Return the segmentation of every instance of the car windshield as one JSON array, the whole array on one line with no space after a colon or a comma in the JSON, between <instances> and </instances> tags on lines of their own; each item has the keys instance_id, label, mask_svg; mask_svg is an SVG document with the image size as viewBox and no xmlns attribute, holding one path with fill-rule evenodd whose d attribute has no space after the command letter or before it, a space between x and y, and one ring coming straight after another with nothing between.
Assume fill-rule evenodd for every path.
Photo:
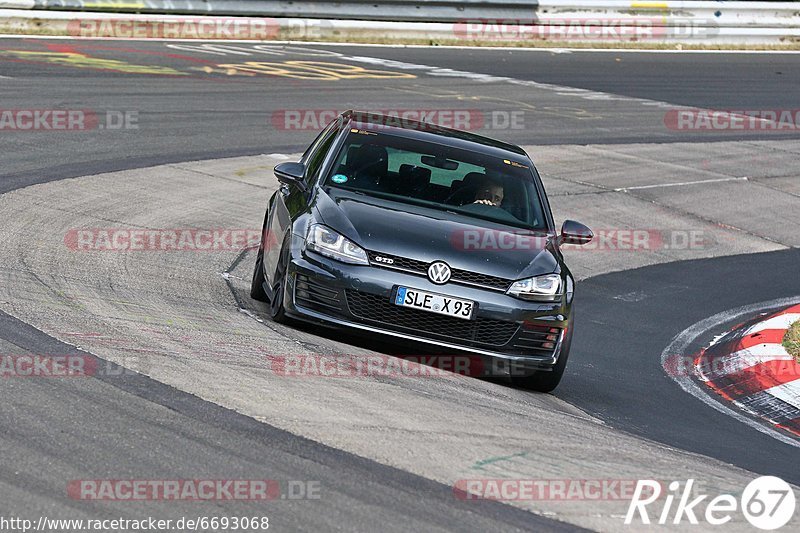
<instances>
[{"instance_id":1,"label":"car windshield","mask_svg":"<svg viewBox=\"0 0 800 533\"><path fill-rule=\"evenodd\" d=\"M353 129L348 136L322 186L349 190L402 203L418 205L461 214L506 225L531 229L546 229L542 205L534 183L532 170L525 164L476 152L384 133Z\"/></svg>"}]
</instances>

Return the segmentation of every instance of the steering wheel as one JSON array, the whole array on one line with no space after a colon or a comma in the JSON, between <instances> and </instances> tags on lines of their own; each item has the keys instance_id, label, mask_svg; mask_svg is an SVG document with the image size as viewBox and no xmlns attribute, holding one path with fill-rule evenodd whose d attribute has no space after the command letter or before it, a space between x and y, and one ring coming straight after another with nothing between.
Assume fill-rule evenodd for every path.
<instances>
[{"instance_id":1,"label":"steering wheel","mask_svg":"<svg viewBox=\"0 0 800 533\"><path fill-rule=\"evenodd\" d=\"M474 203L464 204L460 206L463 209L469 208L469 210L475 212L480 213L482 212L487 214L499 211L506 215L511 215L504 208L495 205L476 202L472 202Z\"/></svg>"}]
</instances>

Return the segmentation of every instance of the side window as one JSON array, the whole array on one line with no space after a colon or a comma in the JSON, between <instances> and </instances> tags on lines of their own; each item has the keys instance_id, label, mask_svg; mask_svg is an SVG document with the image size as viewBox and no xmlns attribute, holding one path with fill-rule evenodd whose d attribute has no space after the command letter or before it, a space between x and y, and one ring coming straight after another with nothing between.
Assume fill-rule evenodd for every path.
<instances>
[{"instance_id":1,"label":"side window","mask_svg":"<svg viewBox=\"0 0 800 533\"><path fill-rule=\"evenodd\" d=\"M313 141L308 147L301 157L301 161L305 162L309 156L315 149L321 141L333 126L336 121L335 120L326 125L318 134Z\"/></svg>"},{"instance_id":2,"label":"side window","mask_svg":"<svg viewBox=\"0 0 800 533\"><path fill-rule=\"evenodd\" d=\"M317 177L323 162L336 136L337 130L335 123L332 123L318 138L312 146L303 157L303 161L306 166L306 181L309 182Z\"/></svg>"}]
</instances>

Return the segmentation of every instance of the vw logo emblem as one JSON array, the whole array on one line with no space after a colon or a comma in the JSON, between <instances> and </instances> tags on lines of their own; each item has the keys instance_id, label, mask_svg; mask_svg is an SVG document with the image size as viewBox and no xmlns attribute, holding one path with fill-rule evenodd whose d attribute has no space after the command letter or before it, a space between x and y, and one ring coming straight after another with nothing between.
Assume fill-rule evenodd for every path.
<instances>
[{"instance_id":1,"label":"vw logo emblem","mask_svg":"<svg viewBox=\"0 0 800 533\"><path fill-rule=\"evenodd\" d=\"M451 269L447 264L441 261L435 261L429 267L427 273L430 281L436 284L443 284L449 282L451 275Z\"/></svg>"}]
</instances>

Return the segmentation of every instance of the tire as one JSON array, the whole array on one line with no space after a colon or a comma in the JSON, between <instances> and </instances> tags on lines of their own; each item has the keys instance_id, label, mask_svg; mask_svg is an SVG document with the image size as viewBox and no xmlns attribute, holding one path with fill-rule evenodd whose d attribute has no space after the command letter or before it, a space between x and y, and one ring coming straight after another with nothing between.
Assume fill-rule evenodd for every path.
<instances>
[{"instance_id":1,"label":"tire","mask_svg":"<svg viewBox=\"0 0 800 533\"><path fill-rule=\"evenodd\" d=\"M552 392L559 384L563 376L566 367L571 345L572 335L574 329L571 323L569 331L565 339L557 362L551 371L540 371L527 376L511 376L512 385L538 392L547 393Z\"/></svg>"},{"instance_id":2,"label":"tire","mask_svg":"<svg viewBox=\"0 0 800 533\"><path fill-rule=\"evenodd\" d=\"M263 235L262 237L262 242L259 248L257 255L251 284L250 295L254 300L265 302L269 300L263 286L265 280L263 268Z\"/></svg>"},{"instance_id":3,"label":"tire","mask_svg":"<svg viewBox=\"0 0 800 533\"><path fill-rule=\"evenodd\" d=\"M273 296L270 302L269 314L273 321L279 323L287 323L289 319L286 315L286 311L284 303L286 284L288 273L288 245L285 241L277 267L272 288L272 292Z\"/></svg>"}]
</instances>

